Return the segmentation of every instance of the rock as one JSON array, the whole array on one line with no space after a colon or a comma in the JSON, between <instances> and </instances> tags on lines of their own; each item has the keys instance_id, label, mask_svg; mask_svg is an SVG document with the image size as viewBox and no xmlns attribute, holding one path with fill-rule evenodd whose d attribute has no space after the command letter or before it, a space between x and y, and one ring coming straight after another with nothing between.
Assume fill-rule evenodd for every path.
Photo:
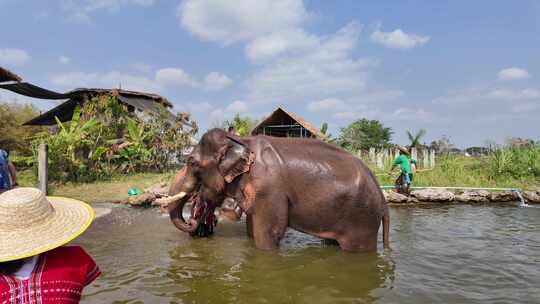
<instances>
[{"instance_id":1,"label":"rock","mask_svg":"<svg viewBox=\"0 0 540 304\"><path fill-rule=\"evenodd\" d=\"M140 206L151 205L152 203L157 197L155 194L147 192L144 193L139 195L130 196L125 202L127 204L134 206Z\"/></svg>"},{"instance_id":2,"label":"rock","mask_svg":"<svg viewBox=\"0 0 540 304\"><path fill-rule=\"evenodd\" d=\"M390 203L407 203L408 201L408 197L402 194L396 192L392 190L388 190L390 191L383 191L383 193L387 202Z\"/></svg>"},{"instance_id":3,"label":"rock","mask_svg":"<svg viewBox=\"0 0 540 304\"><path fill-rule=\"evenodd\" d=\"M518 196L515 192L509 191L498 191L500 192L495 192L491 193L489 199L493 202L502 202L519 201L519 197Z\"/></svg>"},{"instance_id":4,"label":"rock","mask_svg":"<svg viewBox=\"0 0 540 304\"><path fill-rule=\"evenodd\" d=\"M144 192L152 193L153 194L163 196L163 195L167 195L169 190L169 186L167 183L163 182L151 186L145 189Z\"/></svg>"},{"instance_id":5,"label":"rock","mask_svg":"<svg viewBox=\"0 0 540 304\"><path fill-rule=\"evenodd\" d=\"M540 191L524 191L522 194L524 199L527 203L540 204Z\"/></svg>"},{"instance_id":6,"label":"rock","mask_svg":"<svg viewBox=\"0 0 540 304\"><path fill-rule=\"evenodd\" d=\"M419 201L432 202L453 202L455 197L453 193L447 190L443 189L423 189L421 190L415 190L411 192L411 196L418 199Z\"/></svg>"},{"instance_id":7,"label":"rock","mask_svg":"<svg viewBox=\"0 0 540 304\"><path fill-rule=\"evenodd\" d=\"M455 195L455 200L459 202L466 202L481 203L485 203L489 202L490 194L491 193L485 190L474 190L472 191L465 191L459 194Z\"/></svg>"},{"instance_id":8,"label":"rock","mask_svg":"<svg viewBox=\"0 0 540 304\"><path fill-rule=\"evenodd\" d=\"M421 202L416 198L411 196L410 196L407 199L407 203L412 204L417 204Z\"/></svg>"}]
</instances>

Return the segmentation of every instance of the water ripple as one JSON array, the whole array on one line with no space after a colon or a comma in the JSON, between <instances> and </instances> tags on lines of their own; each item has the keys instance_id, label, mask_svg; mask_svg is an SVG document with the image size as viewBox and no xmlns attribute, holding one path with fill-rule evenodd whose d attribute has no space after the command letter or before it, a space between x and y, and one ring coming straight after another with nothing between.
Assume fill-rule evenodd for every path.
<instances>
[{"instance_id":1,"label":"water ripple","mask_svg":"<svg viewBox=\"0 0 540 304\"><path fill-rule=\"evenodd\" d=\"M509 206L442 206L435 208L399 208L391 210L391 250L381 250L375 254L349 254L314 237L289 230L278 252L257 251L252 241L246 237L244 223L220 223L214 236L209 239L192 239L174 228L167 219L152 210L114 209L111 214L97 220L88 232L78 240L95 258L103 270L103 275L85 290L84 303L526 303L540 303L540 268L540 208L517 208Z\"/></svg>"}]
</instances>

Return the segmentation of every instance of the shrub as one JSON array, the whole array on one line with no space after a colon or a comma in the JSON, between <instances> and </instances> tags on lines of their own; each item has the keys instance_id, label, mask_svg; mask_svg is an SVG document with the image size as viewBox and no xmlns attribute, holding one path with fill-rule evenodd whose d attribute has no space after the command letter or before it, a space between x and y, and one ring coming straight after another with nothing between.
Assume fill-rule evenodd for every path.
<instances>
[{"instance_id":1,"label":"shrub","mask_svg":"<svg viewBox=\"0 0 540 304\"><path fill-rule=\"evenodd\" d=\"M42 127L28 126L20 126L25 122L39 114L38 110L31 105L23 105L15 103L0 103L0 149L12 150L13 154L12 159L14 155L24 156L28 156L32 155L31 144L34 134L41 131Z\"/></svg>"}]
</instances>

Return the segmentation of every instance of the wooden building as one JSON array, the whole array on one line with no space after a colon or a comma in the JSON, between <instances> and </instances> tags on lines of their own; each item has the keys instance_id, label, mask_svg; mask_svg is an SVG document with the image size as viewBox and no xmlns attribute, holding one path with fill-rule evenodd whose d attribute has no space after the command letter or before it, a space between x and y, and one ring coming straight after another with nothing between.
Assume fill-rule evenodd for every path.
<instances>
[{"instance_id":1,"label":"wooden building","mask_svg":"<svg viewBox=\"0 0 540 304\"><path fill-rule=\"evenodd\" d=\"M264 135L280 137L294 137L315 138L322 139L327 137L318 129L301 117L291 112L286 111L282 107L278 107L275 111L257 125L251 132L252 135Z\"/></svg>"}]
</instances>

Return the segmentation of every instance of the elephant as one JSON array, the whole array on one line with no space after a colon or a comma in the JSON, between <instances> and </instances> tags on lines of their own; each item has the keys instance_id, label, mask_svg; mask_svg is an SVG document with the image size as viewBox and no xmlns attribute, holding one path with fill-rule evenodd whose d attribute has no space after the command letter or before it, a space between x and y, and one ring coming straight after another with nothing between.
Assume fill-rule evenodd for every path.
<instances>
[{"instance_id":1,"label":"elephant","mask_svg":"<svg viewBox=\"0 0 540 304\"><path fill-rule=\"evenodd\" d=\"M277 248L288 227L324 239L336 241L342 250L357 252L376 251L378 231L382 222L383 232L383 243L386 248L389 244L389 220L388 207L376 178L362 161L340 148L316 139L271 137L263 135L240 137L220 129L211 129L204 134L187 158L185 166L177 173L171 184L168 197L160 199L162 204L167 204L171 221L178 229L192 234L196 233L208 216L212 216L215 208L220 206L227 199L236 201L236 206L224 211L235 214L237 219L245 212L248 236L253 239L257 248L268 250ZM182 215L183 206L191 199L198 210L186 221Z\"/></svg>"}]
</instances>

